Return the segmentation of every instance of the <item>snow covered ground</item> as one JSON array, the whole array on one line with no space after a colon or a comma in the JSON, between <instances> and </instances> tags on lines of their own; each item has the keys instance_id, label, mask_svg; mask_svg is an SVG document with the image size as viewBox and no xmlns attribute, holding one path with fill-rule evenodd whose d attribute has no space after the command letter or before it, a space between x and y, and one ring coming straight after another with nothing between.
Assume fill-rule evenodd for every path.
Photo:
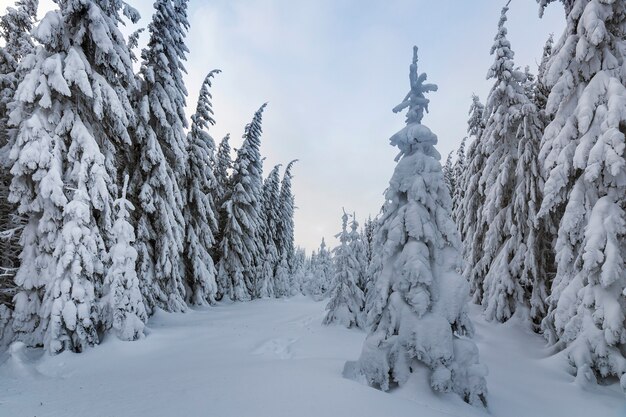
<instances>
[{"instance_id":1,"label":"snow covered ground","mask_svg":"<svg viewBox=\"0 0 626 417\"><path fill-rule=\"evenodd\" d=\"M404 387L385 393L343 378L341 374L344 362L358 357L365 334L358 330L321 326L325 302L316 302L302 296L287 300L263 300L219 306L182 314L159 313L150 320L148 338L137 342L121 342L110 336L101 346L81 354L63 353L56 356L42 355L42 351L14 348L14 353L0 356L0 416L5 417L113 417L134 416L305 417L309 416L412 417L468 416L597 417L626 416L626 400L617 385L587 388L577 385L572 376L563 371L563 357L549 356L541 338L527 333L516 323L497 325L483 322L477 309L473 311L482 362L488 365L489 411L472 408L453 395L436 395L431 392L424 372L420 372Z\"/></svg>"}]
</instances>

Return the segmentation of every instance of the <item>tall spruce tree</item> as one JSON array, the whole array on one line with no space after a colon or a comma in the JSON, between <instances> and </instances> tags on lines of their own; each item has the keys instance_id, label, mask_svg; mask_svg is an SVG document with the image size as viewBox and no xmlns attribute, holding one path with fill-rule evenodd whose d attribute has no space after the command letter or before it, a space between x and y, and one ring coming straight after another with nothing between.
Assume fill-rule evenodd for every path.
<instances>
[{"instance_id":1,"label":"tall spruce tree","mask_svg":"<svg viewBox=\"0 0 626 417\"><path fill-rule=\"evenodd\" d=\"M19 242L20 230L23 225L15 205L9 202L9 188L11 180L10 165L8 154L10 149L8 120L9 107L16 90L24 75L24 71L18 70L19 62L34 49L31 32L36 16L38 0L18 0L14 7L8 7L4 15L0 17L0 38L4 40L4 45L0 47L0 341L9 334L9 324L13 303L12 299L15 292L14 274L19 265L20 246Z\"/></svg>"},{"instance_id":2,"label":"tall spruce tree","mask_svg":"<svg viewBox=\"0 0 626 417\"><path fill-rule=\"evenodd\" d=\"M539 64L534 97L534 103L541 113L542 121L545 126L551 121L551 116L546 111L546 107L550 90L547 85L546 76L546 71L549 60L552 55L552 51L554 42L553 36L551 33L544 46L541 62Z\"/></svg>"},{"instance_id":3,"label":"tall spruce tree","mask_svg":"<svg viewBox=\"0 0 626 417\"><path fill-rule=\"evenodd\" d=\"M243 301L250 300L256 291L257 285L256 266L255 262L259 259L259 250L258 233L261 219L262 181L262 162L260 154L262 112L267 104L263 104L255 114L251 123L246 126L242 145L237 153L237 157L234 163L231 181L231 187L227 192L224 203L225 217L224 227L220 250L221 258L218 265L218 288L222 295L234 301Z\"/></svg>"},{"instance_id":4,"label":"tall spruce tree","mask_svg":"<svg viewBox=\"0 0 626 417\"><path fill-rule=\"evenodd\" d=\"M293 176L292 171L293 166L299 160L292 160L287 166L282 177L279 199L280 221L278 235L278 245L279 256L286 259L289 266L289 271L291 272L294 253L294 198L291 185Z\"/></svg>"},{"instance_id":5,"label":"tall spruce tree","mask_svg":"<svg viewBox=\"0 0 626 417\"><path fill-rule=\"evenodd\" d=\"M485 233L482 209L485 199L485 187L483 175L487 158L484 149L483 131L485 127L483 118L484 106L479 100L478 96L473 95L469 112L468 133L473 139L468 148L467 159L467 168L463 180L465 195L458 216L460 223L459 227L463 244L463 252L465 261L464 276L470 283L470 293L475 303L481 303L483 297L482 278L486 272L486 266L479 264L482 253L482 247Z\"/></svg>"},{"instance_id":6,"label":"tall spruce tree","mask_svg":"<svg viewBox=\"0 0 626 417\"><path fill-rule=\"evenodd\" d=\"M483 242L480 258L475 266L472 288L483 288L482 302L487 320L507 321L519 307L525 304L526 298L521 278L523 264L527 255L534 255L534 247L528 248L528 243L536 244L533 226L529 230L531 242L527 241L525 215L534 214L536 205L540 202L536 194L538 186L535 182L539 174L531 148L538 139L535 131L521 149L530 153L522 163L531 163L531 166L520 165L520 178L516 176L520 144L518 129L523 137L525 128L522 124L523 112L536 113L533 105L526 95L525 85L528 77L516 69L513 61L514 55L507 37L506 14L509 9L506 5L502 11L491 52L495 59L488 73L488 79L494 79L494 84L487 99L485 114L486 123L482 138L483 152L486 158L481 180L484 184L485 199L483 203L481 221L477 226L477 231L484 231L484 236L477 239ZM525 170L532 172L534 167L534 176L530 178L525 175ZM527 203L533 207L526 208Z\"/></svg>"},{"instance_id":7,"label":"tall spruce tree","mask_svg":"<svg viewBox=\"0 0 626 417\"><path fill-rule=\"evenodd\" d=\"M185 178L187 182L185 193L185 202L183 213L186 229L186 243L183 252L183 259L186 267L187 291L187 302L196 305L204 305L208 303L214 303L217 291L216 272L211 253L216 244L215 237L218 231L217 212L212 192L217 182L214 174L215 160L215 144L213 139L207 131L210 125L215 125L210 95L211 79L220 70L213 70L207 75L201 87L195 113L192 117L191 129L188 134L188 159Z\"/></svg>"},{"instance_id":8,"label":"tall spruce tree","mask_svg":"<svg viewBox=\"0 0 626 417\"><path fill-rule=\"evenodd\" d=\"M388 391L394 384L403 385L409 378L411 373L419 368L415 362L421 362L431 370L430 381L432 388L437 391L456 393L467 402L474 404L484 404L486 392L484 367L478 363L478 348L469 338L460 338L461 333L471 336L474 328L467 314L468 285L456 271L461 263L459 234L451 218L451 200L444 181L439 153L435 149L437 138L421 121L430 101L423 95L438 88L432 84L425 84L426 76L417 72L417 47L414 47L413 58L409 71L411 90L402 103L394 108L394 113L408 108L406 127L391 137L391 145L399 147L398 163L385 195L386 201L379 228L382 256L382 269L376 281L376 301L370 314L376 316L357 363L349 362L344 370L345 375L364 379L370 384Z\"/></svg>"},{"instance_id":9,"label":"tall spruce tree","mask_svg":"<svg viewBox=\"0 0 626 417\"><path fill-rule=\"evenodd\" d=\"M454 195L455 189L455 182L453 166L453 152L451 151L448 155L445 163L442 168L444 176L444 181L448 189L450 196Z\"/></svg>"},{"instance_id":10,"label":"tall spruce tree","mask_svg":"<svg viewBox=\"0 0 626 417\"><path fill-rule=\"evenodd\" d=\"M366 281L364 294L365 298L364 311L364 324L368 326L375 321L375 317L370 319L370 312L376 300L376 293L375 289L376 281L381 269L381 254L379 250L378 233L378 217L374 219L368 218L364 226L363 240L365 248L366 260L367 265L365 271L366 276L364 281Z\"/></svg>"},{"instance_id":11,"label":"tall spruce tree","mask_svg":"<svg viewBox=\"0 0 626 417\"><path fill-rule=\"evenodd\" d=\"M141 78L141 88L136 101L138 120L135 134L136 144L134 153L138 158L132 181L132 194L135 198L139 216L136 229L138 256L138 269L141 280L141 287L148 311L152 312L156 306L169 311L185 311L185 281L182 254L185 243L185 226L183 212L184 196L181 191L179 181L184 178L187 159L187 141L185 131L187 124L184 112L187 93L182 76L184 70L183 63L187 49L184 42L185 34L188 28L186 0L157 0L154 4L155 12L148 28L150 35L147 47L142 51Z\"/></svg>"},{"instance_id":12,"label":"tall spruce tree","mask_svg":"<svg viewBox=\"0 0 626 417\"><path fill-rule=\"evenodd\" d=\"M230 172L232 168L231 149L229 143L230 136L228 133L221 141L218 147L216 158L216 163L214 173L216 180L216 184L213 190L213 199L217 208L218 229L215 237L217 244L211 253L215 264L217 264L221 258L221 254L219 248L219 244L222 240L223 233L226 219L226 212L224 207L225 197L230 186Z\"/></svg>"},{"instance_id":13,"label":"tall spruce tree","mask_svg":"<svg viewBox=\"0 0 626 417\"><path fill-rule=\"evenodd\" d=\"M524 292L523 299L524 307L529 309L529 314L535 325L535 330L539 330L539 325L546 313L546 301L548 294L549 274L552 268L551 242L552 238L549 224L543 219L538 218L537 214L542 201L544 181L539 158L539 152L541 137L545 127L540 111L532 101L532 97L527 97L527 102L523 104L521 112L522 120L517 132L518 144L517 154L518 158L515 173L516 186L514 194L512 223L514 227L511 234L513 245L517 247L510 262L509 267L514 277L519 280Z\"/></svg>"},{"instance_id":14,"label":"tall spruce tree","mask_svg":"<svg viewBox=\"0 0 626 417\"><path fill-rule=\"evenodd\" d=\"M31 33L36 17L38 5L38 0L17 0L14 7L8 7L5 14L0 17L0 38L4 40L4 45L0 47L0 149L8 143L9 135L7 123L9 110L8 106L12 101L16 90L24 75L24 71L18 71L18 65L23 58L33 52L34 44ZM3 159L2 167L6 168L7 161ZM8 176L8 171L3 173Z\"/></svg>"},{"instance_id":15,"label":"tall spruce tree","mask_svg":"<svg viewBox=\"0 0 626 417\"><path fill-rule=\"evenodd\" d=\"M219 145L216 158L215 176L216 178L216 186L214 190L214 199L218 204L223 202L226 191L229 187L229 172L232 168L231 149L229 143L230 136L228 133L222 140Z\"/></svg>"},{"instance_id":16,"label":"tall spruce tree","mask_svg":"<svg viewBox=\"0 0 626 417\"><path fill-rule=\"evenodd\" d=\"M453 177L455 180L455 187L452 196L453 208L452 215L453 213L453 218L459 229L460 229L461 213L462 202L465 195L465 188L464 179L466 168L466 163L465 148L467 137L464 137L461 142L456 152L456 159L453 166Z\"/></svg>"},{"instance_id":17,"label":"tall spruce tree","mask_svg":"<svg viewBox=\"0 0 626 417\"><path fill-rule=\"evenodd\" d=\"M10 200L18 205L19 212L27 221L22 236L21 266L14 277L19 290L15 298L14 328L18 338L32 345L44 344L51 353L66 349L78 351L98 342L96 331L100 318L95 301L101 294L107 247L111 242L109 233L113 219L111 196L117 192L118 167L116 161L117 151L131 144L128 128L134 116L126 96L134 81L130 55L124 38L118 28L122 11L134 20L138 15L120 0L108 2L69 0L58 3L59 9L48 12L33 33L40 46L23 60L19 69L25 74L14 97L9 123L15 127L9 155L12 175Z\"/></svg>"},{"instance_id":18,"label":"tall spruce tree","mask_svg":"<svg viewBox=\"0 0 626 417\"><path fill-rule=\"evenodd\" d=\"M555 251L557 268L548 303L548 313L542 328L550 340L566 348L570 363L574 366L581 381L616 377L621 378L621 386L626 390L626 302L626 267L623 255L626 251L626 161L624 157L626 146L626 24L626 3L622 1L564 0L566 17L566 29L546 65L545 81L550 90L546 111L553 119L545 130L540 153L547 176L540 216L557 215L559 222ZM539 0L542 11L551 0Z\"/></svg>"},{"instance_id":19,"label":"tall spruce tree","mask_svg":"<svg viewBox=\"0 0 626 417\"><path fill-rule=\"evenodd\" d=\"M263 254L262 267L260 271L258 294L263 298L272 297L275 295L284 295L286 289L276 286L280 284L275 281L275 275L279 260L277 245L278 224L280 223L279 197L280 189L280 175L279 171L281 164L274 167L264 182L262 196L263 200L262 221L260 232L265 250Z\"/></svg>"},{"instance_id":20,"label":"tall spruce tree","mask_svg":"<svg viewBox=\"0 0 626 417\"><path fill-rule=\"evenodd\" d=\"M356 283L365 297L365 293L367 284L367 269L369 265L366 244L363 239L362 233L359 229L359 224L356 219L356 215L354 212L349 223L350 230L348 234L350 249L358 265L358 271ZM363 306L360 307L363 311Z\"/></svg>"}]
</instances>

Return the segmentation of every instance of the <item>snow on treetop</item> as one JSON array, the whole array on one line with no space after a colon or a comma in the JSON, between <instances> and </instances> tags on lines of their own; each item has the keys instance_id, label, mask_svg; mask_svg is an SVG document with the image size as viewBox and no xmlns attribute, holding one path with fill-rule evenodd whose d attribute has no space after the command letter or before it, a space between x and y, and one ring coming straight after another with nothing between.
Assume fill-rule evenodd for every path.
<instances>
[{"instance_id":1,"label":"snow on treetop","mask_svg":"<svg viewBox=\"0 0 626 417\"><path fill-rule=\"evenodd\" d=\"M390 138L390 144L399 148L400 152L396 158L396 162L403 154L408 154L420 148L424 153L434 157L440 159L439 155L432 146L437 143L437 136L427 127L421 124L424 112L428 112L428 106L429 100L425 98L424 94L438 89L437 85L433 84L423 83L428 78L425 73L418 74L417 67L417 53L418 49L415 45L413 48L413 58L410 68L409 74L411 89L405 98L403 102L394 108L392 112L397 113L408 107L405 127Z\"/></svg>"},{"instance_id":2,"label":"snow on treetop","mask_svg":"<svg viewBox=\"0 0 626 417\"><path fill-rule=\"evenodd\" d=\"M428 112L428 106L429 100L425 98L424 94L433 91L437 91L438 87L434 84L423 84L427 77L425 73L418 74L417 69L417 64L418 58L417 53L418 49L416 45L413 48L413 59L410 67L409 74L411 90L408 93L402 103L393 108L393 112L397 113L408 107L406 122L407 124L416 123L421 123L424 111Z\"/></svg>"}]
</instances>

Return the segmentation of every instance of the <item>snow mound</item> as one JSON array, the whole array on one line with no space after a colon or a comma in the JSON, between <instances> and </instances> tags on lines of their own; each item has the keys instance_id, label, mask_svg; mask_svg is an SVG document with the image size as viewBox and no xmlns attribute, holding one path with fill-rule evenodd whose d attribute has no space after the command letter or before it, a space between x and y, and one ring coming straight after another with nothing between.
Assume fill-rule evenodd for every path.
<instances>
[{"instance_id":1,"label":"snow mound","mask_svg":"<svg viewBox=\"0 0 626 417\"><path fill-rule=\"evenodd\" d=\"M27 355L27 348L25 344L21 342L13 342L8 349L8 357L6 361L3 365L1 374L9 378L17 379L28 378L33 378L41 375L35 368L35 362Z\"/></svg>"}]
</instances>

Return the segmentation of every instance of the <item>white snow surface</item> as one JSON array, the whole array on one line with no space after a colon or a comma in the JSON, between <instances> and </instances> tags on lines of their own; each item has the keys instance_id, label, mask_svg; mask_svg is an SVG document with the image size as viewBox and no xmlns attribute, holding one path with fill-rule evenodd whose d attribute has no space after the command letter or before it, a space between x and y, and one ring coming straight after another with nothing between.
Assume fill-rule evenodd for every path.
<instances>
[{"instance_id":1,"label":"white snow surface","mask_svg":"<svg viewBox=\"0 0 626 417\"><path fill-rule=\"evenodd\" d=\"M146 329L147 337L135 342L124 342L110 336L99 346L80 354L65 352L54 357L16 342L0 358L0 416L74 417L105 416L140 416L301 417L313 416L404 417L476 416L593 417L626 416L626 400L617 383L607 386L579 386L571 375L563 371L563 355L550 356L541 337L527 332L516 317L505 324L486 323L481 317L479 308L471 308L481 360L488 368L488 410L469 406L453 394L436 394L430 389L428 370L420 367L404 386L386 393L341 377L344 362L358 358L366 334L362 330L322 325L325 303L299 296L291 299L256 300L252 302L225 304L169 314L158 311L150 320Z\"/></svg>"}]
</instances>

